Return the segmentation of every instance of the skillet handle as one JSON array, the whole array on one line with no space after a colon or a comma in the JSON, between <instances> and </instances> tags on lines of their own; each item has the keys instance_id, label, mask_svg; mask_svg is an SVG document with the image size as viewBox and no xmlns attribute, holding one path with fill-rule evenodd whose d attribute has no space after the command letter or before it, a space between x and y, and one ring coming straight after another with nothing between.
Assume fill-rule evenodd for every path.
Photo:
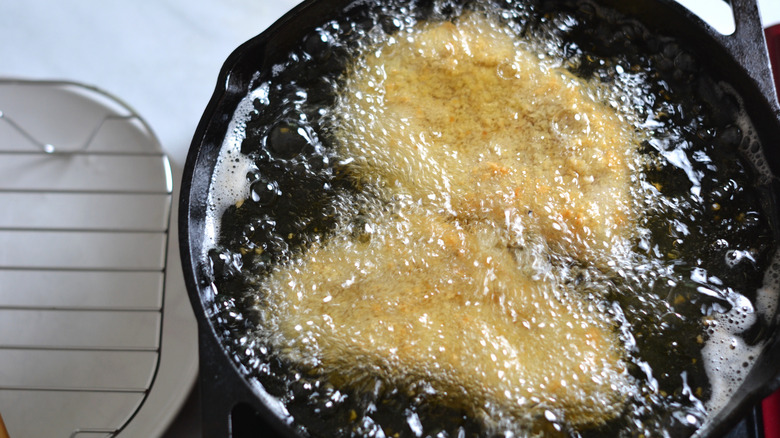
<instances>
[{"instance_id":1,"label":"skillet handle","mask_svg":"<svg viewBox=\"0 0 780 438\"><path fill-rule=\"evenodd\" d=\"M735 32L730 35L722 35L723 43L735 59L743 65L747 73L759 87L763 95L766 96L776 113L778 113L778 105L777 94L770 66L765 36L758 7L757 0L726 0L732 8L735 24Z\"/></svg>"}]
</instances>

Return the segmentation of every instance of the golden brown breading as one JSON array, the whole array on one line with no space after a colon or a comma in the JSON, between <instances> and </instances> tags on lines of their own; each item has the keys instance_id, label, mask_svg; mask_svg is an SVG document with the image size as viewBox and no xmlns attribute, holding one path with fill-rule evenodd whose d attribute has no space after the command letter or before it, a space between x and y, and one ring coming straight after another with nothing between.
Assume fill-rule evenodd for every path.
<instances>
[{"instance_id":1,"label":"golden brown breading","mask_svg":"<svg viewBox=\"0 0 780 438\"><path fill-rule=\"evenodd\" d=\"M394 208L373 211L359 239L348 225L324 244L310 248L289 263L276 268L262 283L259 305L270 341L286 359L315 368L342 382L359 382L369 375L408 388L423 379L436 389L441 402L482 417L529 419L530 425L549 414L574 426L601 424L620 413L630 388L623 348L609 318L569 286L562 285L546 255L522 248L526 242L587 263L600 264L613 247L626 241L631 231L631 164L636 142L616 114L587 96L588 86L564 72L546 67L493 20L478 14L469 14L454 22L423 24L418 32L398 35L365 52L346 79L333 131L347 170L360 183L380 188L380 199Z\"/></svg>"},{"instance_id":2,"label":"golden brown breading","mask_svg":"<svg viewBox=\"0 0 780 438\"><path fill-rule=\"evenodd\" d=\"M478 14L468 14L457 22L425 24L421 32L406 39L398 37L363 58L350 74L336 130L345 156L356 158L350 168L356 179L375 182L447 211L464 220L484 219L515 223L566 252L590 258L589 252L607 250L624 238L631 228L631 164L637 141L615 112L587 96L588 86L563 70L547 67L493 21Z\"/></svg>"},{"instance_id":3,"label":"golden brown breading","mask_svg":"<svg viewBox=\"0 0 780 438\"><path fill-rule=\"evenodd\" d=\"M507 250L496 231L488 227L465 229L443 220L440 215L407 210L393 217L379 216L370 224L370 238L356 240L347 235L334 238L323 246L312 248L296 263L277 269L263 285L265 320L275 334L272 341L287 359L314 367L341 382L356 382L369 375L407 388L422 379L438 391L440 401L479 416L488 411L493 420L511 415L532 423L548 411L572 425L597 424L617 415L622 409L628 378L616 333L577 294L550 280L534 280L530 267L519 265L513 253Z\"/></svg>"}]
</instances>

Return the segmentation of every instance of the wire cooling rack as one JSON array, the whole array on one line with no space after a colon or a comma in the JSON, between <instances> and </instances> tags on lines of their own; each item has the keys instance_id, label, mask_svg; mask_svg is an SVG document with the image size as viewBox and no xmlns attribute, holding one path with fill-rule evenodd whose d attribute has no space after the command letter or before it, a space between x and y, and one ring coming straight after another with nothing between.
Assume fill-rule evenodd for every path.
<instances>
[{"instance_id":1,"label":"wire cooling rack","mask_svg":"<svg viewBox=\"0 0 780 438\"><path fill-rule=\"evenodd\" d=\"M153 384L159 366L172 186L170 165L157 140L145 122L125 104L102 91L75 83L0 80L0 410L12 437L100 437L117 435L140 409Z\"/></svg>"}]
</instances>

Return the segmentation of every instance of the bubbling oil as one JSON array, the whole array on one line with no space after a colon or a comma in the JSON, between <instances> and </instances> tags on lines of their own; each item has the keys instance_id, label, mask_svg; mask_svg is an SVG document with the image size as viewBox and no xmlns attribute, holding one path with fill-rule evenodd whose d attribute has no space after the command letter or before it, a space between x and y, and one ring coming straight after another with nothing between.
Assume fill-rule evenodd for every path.
<instances>
[{"instance_id":1,"label":"bubbling oil","mask_svg":"<svg viewBox=\"0 0 780 438\"><path fill-rule=\"evenodd\" d=\"M258 379L272 396L278 397L304 433L314 436L504 436L544 434L567 436L688 436L717 414L747 373L764 343L760 336L776 310L778 260L763 185L769 177L758 139L735 91L706 70L686 47L612 11L588 3L558 4L515 2L398 1L380 6L361 6L313 31L269 72L260 72L252 91L236 112L223 148L210 196L214 248L210 252L221 311L216 315L229 347L249 378ZM541 69L569 71L589 99L611 108L618 119L632 130L639 143L629 176L631 211L637 212L628 242L615 254L595 260L551 248L544 239L532 239L522 220L509 227L515 239L504 239L502 245L526 248L518 253L538 278L553 278L590 305L619 340L630 379L621 381L624 403L621 414L600 424L576 426L561 420L553 409L532 418L483 418L461 404L441 403L436 386L424 378L399 385L366 372L358 384L340 381L316 366L273 350L282 344L267 327L274 303L262 286L279 266L295 265L305 255L338 239L365 243L377 238L377 218L397 214L422 200L381 188L377 182L353 177L358 154L342 153L338 108L348 83L345 74L360 56L370 56L382 42L415 37L428 22L452 22L472 13L493 17L497 32L512 35L519 47L536 55ZM552 134L568 138L598 130L587 113L560 110L550 117ZM457 208L445 198L447 180L431 202L444 212ZM522 73L517 65L502 63L495 74L508 79Z\"/></svg>"}]
</instances>

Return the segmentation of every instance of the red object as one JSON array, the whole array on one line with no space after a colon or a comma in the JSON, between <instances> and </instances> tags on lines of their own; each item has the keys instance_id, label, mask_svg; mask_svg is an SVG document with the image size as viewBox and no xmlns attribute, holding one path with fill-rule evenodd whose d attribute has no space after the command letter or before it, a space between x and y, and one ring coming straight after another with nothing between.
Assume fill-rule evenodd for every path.
<instances>
[{"instance_id":1,"label":"red object","mask_svg":"<svg viewBox=\"0 0 780 438\"><path fill-rule=\"evenodd\" d=\"M763 424L764 432L764 438L780 438L780 389L762 401Z\"/></svg>"},{"instance_id":2,"label":"red object","mask_svg":"<svg viewBox=\"0 0 780 438\"><path fill-rule=\"evenodd\" d=\"M780 438L780 389L762 401L763 426L764 430L764 438ZM775 25L765 29L768 51L773 73L774 80L779 100L780 98L780 25Z\"/></svg>"},{"instance_id":3,"label":"red object","mask_svg":"<svg viewBox=\"0 0 780 438\"><path fill-rule=\"evenodd\" d=\"M765 29L765 33L767 45L773 73L774 80L778 94L779 99L780 97L780 24Z\"/></svg>"}]
</instances>

